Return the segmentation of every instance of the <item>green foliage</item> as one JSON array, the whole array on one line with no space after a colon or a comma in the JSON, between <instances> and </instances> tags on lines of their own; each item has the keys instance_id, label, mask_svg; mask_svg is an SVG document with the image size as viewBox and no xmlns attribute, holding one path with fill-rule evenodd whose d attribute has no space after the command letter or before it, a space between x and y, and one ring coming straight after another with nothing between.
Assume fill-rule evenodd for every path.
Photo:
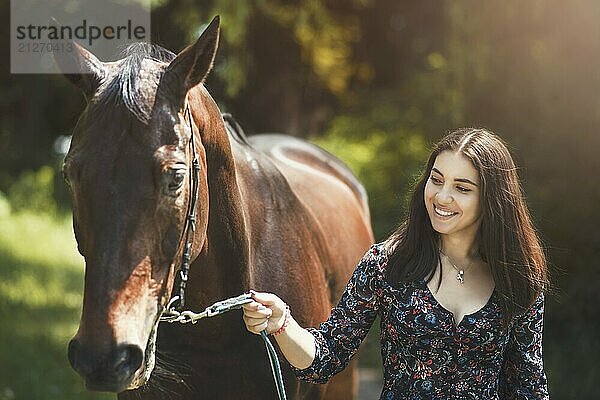
<instances>
[{"instance_id":1,"label":"green foliage","mask_svg":"<svg viewBox=\"0 0 600 400\"><path fill-rule=\"evenodd\" d=\"M361 39L360 22L355 13L334 13L324 2L314 1L289 2L277 0L262 0L255 2L242 2L235 0L214 0L206 3L207 7L203 9L180 3L178 10L173 15L188 33L188 42L195 39L206 21L210 20L214 15L220 15L222 23L221 52L226 52L226 56L218 59L215 69L217 75L224 84L225 94L231 98L239 95L256 73L261 74L255 68L257 64L252 51L264 44L251 41L262 37L264 26L252 25L253 20L266 21L273 25L278 25L285 32L289 32L294 48L286 51L299 54L302 61L327 89L338 96L346 93L353 78L361 75L360 66L353 59L353 46ZM355 1L344 6L351 10L361 10L371 5L371 1ZM155 7L163 7L170 2L155 1Z\"/></svg>"},{"instance_id":2,"label":"green foliage","mask_svg":"<svg viewBox=\"0 0 600 400\"><path fill-rule=\"evenodd\" d=\"M300 47L303 61L311 66L312 70L332 92L339 95L346 92L350 80L356 72L356 67L353 57L352 45L360 39L360 30L359 19L354 15L342 15L330 12L325 3L316 1L288 2L283 2L275 0L264 0L259 3L259 8L276 23L292 31L295 39Z\"/></svg>"},{"instance_id":3,"label":"green foliage","mask_svg":"<svg viewBox=\"0 0 600 400\"><path fill-rule=\"evenodd\" d=\"M27 212L17 212L10 215L1 215L0 220L0 322L0 399L39 399L49 400L80 399L106 399L115 397L91 393L84 390L81 380L70 367L66 356L67 342L76 331L82 301L83 261L76 251L70 218L57 219L53 217Z\"/></svg>"},{"instance_id":4,"label":"green foliage","mask_svg":"<svg viewBox=\"0 0 600 400\"><path fill-rule=\"evenodd\" d=\"M9 202L5 195L0 191L0 218L8 217L11 212L11 207Z\"/></svg>"},{"instance_id":5,"label":"green foliage","mask_svg":"<svg viewBox=\"0 0 600 400\"><path fill-rule=\"evenodd\" d=\"M426 145L422 135L418 131L402 127L398 118L399 114L385 105L375 107L366 111L366 115L355 113L339 115L333 119L329 128L324 135L313 138L312 141L339 157L348 165L364 184L370 198L370 205L376 237L382 239L399 223L406 208L406 201L413 179L419 172L427 153Z\"/></svg>"},{"instance_id":6,"label":"green foliage","mask_svg":"<svg viewBox=\"0 0 600 400\"><path fill-rule=\"evenodd\" d=\"M216 2L212 14L221 16L223 22L222 31L222 39L228 49L231 56L224 59L216 65L216 73L223 82L226 82L225 90L228 97L234 97L246 86L247 80L246 70L252 64L252 58L245 47L247 30L249 21L254 11L254 7L248 2L242 2L235 0L221 0Z\"/></svg>"},{"instance_id":7,"label":"green foliage","mask_svg":"<svg viewBox=\"0 0 600 400\"><path fill-rule=\"evenodd\" d=\"M53 168L49 166L42 166L39 170L35 171L28 170L21 173L20 177L13 184L9 189L8 194L8 201L10 202L12 209L16 211L27 210L53 214L57 211L56 202L54 198L54 192L55 172Z\"/></svg>"}]
</instances>

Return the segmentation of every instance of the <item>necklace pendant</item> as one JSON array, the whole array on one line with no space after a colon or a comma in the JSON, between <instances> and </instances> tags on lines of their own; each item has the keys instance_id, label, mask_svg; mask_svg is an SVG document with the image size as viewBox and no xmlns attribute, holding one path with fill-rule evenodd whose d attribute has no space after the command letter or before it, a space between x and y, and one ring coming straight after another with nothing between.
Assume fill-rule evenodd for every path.
<instances>
[{"instance_id":1,"label":"necklace pendant","mask_svg":"<svg viewBox=\"0 0 600 400\"><path fill-rule=\"evenodd\" d=\"M464 284L464 272L463 270L459 270L456 276L456 279L462 284Z\"/></svg>"}]
</instances>

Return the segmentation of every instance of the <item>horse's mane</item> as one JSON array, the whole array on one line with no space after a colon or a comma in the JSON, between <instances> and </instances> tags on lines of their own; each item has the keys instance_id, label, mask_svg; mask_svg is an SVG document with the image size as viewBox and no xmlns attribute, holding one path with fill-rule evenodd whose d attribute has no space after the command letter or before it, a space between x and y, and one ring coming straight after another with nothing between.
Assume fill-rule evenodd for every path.
<instances>
[{"instance_id":1,"label":"horse's mane","mask_svg":"<svg viewBox=\"0 0 600 400\"><path fill-rule=\"evenodd\" d=\"M238 143L243 144L247 146L251 146L249 142L245 133L242 128L232 115L228 113L223 113L222 116L224 120L227 131L233 139L237 141Z\"/></svg>"},{"instance_id":2,"label":"horse's mane","mask_svg":"<svg viewBox=\"0 0 600 400\"><path fill-rule=\"evenodd\" d=\"M149 120L152 109L152 103L149 98L153 91L158 85L163 69L159 68L151 69L146 68L142 77L142 69L144 60L150 60L162 64L168 64L176 57L174 53L160 46L148 43L138 42L129 45L123 50L115 73L110 77L108 81L103 83L94 101L95 105L94 112L104 114L113 107L123 107L141 122L145 123ZM236 120L229 114L223 114L225 125L230 136L239 143L250 146L245 133Z\"/></svg>"},{"instance_id":3,"label":"horse's mane","mask_svg":"<svg viewBox=\"0 0 600 400\"><path fill-rule=\"evenodd\" d=\"M174 53L160 46L141 42L129 45L122 53L122 59L119 63L116 72L110 80L104 84L95 101L102 106L109 106L122 105L134 115L140 122L147 122L150 116L151 108L147 95L150 84L154 84L155 89L158 85L162 70L158 68L149 75L141 78L140 73L143 61L147 59L161 63L168 63L176 57ZM149 79L156 82L148 82Z\"/></svg>"}]
</instances>

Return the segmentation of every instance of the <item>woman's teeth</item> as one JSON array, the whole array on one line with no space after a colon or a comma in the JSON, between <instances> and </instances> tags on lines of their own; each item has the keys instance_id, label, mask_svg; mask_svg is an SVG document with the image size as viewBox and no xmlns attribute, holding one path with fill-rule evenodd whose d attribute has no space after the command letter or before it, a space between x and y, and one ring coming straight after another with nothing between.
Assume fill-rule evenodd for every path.
<instances>
[{"instance_id":1,"label":"woman's teeth","mask_svg":"<svg viewBox=\"0 0 600 400\"><path fill-rule=\"evenodd\" d=\"M441 210L434 206L434 209L436 213L437 214L444 217L449 217L454 215L458 213L454 212L450 212Z\"/></svg>"}]
</instances>

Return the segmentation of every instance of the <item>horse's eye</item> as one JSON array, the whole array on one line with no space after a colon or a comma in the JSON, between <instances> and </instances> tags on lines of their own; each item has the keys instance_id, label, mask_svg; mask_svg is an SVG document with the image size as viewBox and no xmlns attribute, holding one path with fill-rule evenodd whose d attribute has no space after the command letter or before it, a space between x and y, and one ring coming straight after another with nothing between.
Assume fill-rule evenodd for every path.
<instances>
[{"instance_id":1,"label":"horse's eye","mask_svg":"<svg viewBox=\"0 0 600 400\"><path fill-rule=\"evenodd\" d=\"M177 195L179 190L183 185L184 180L186 176L186 170L181 168L174 169L170 169L166 172L165 179L166 187L165 194L172 195Z\"/></svg>"}]
</instances>

